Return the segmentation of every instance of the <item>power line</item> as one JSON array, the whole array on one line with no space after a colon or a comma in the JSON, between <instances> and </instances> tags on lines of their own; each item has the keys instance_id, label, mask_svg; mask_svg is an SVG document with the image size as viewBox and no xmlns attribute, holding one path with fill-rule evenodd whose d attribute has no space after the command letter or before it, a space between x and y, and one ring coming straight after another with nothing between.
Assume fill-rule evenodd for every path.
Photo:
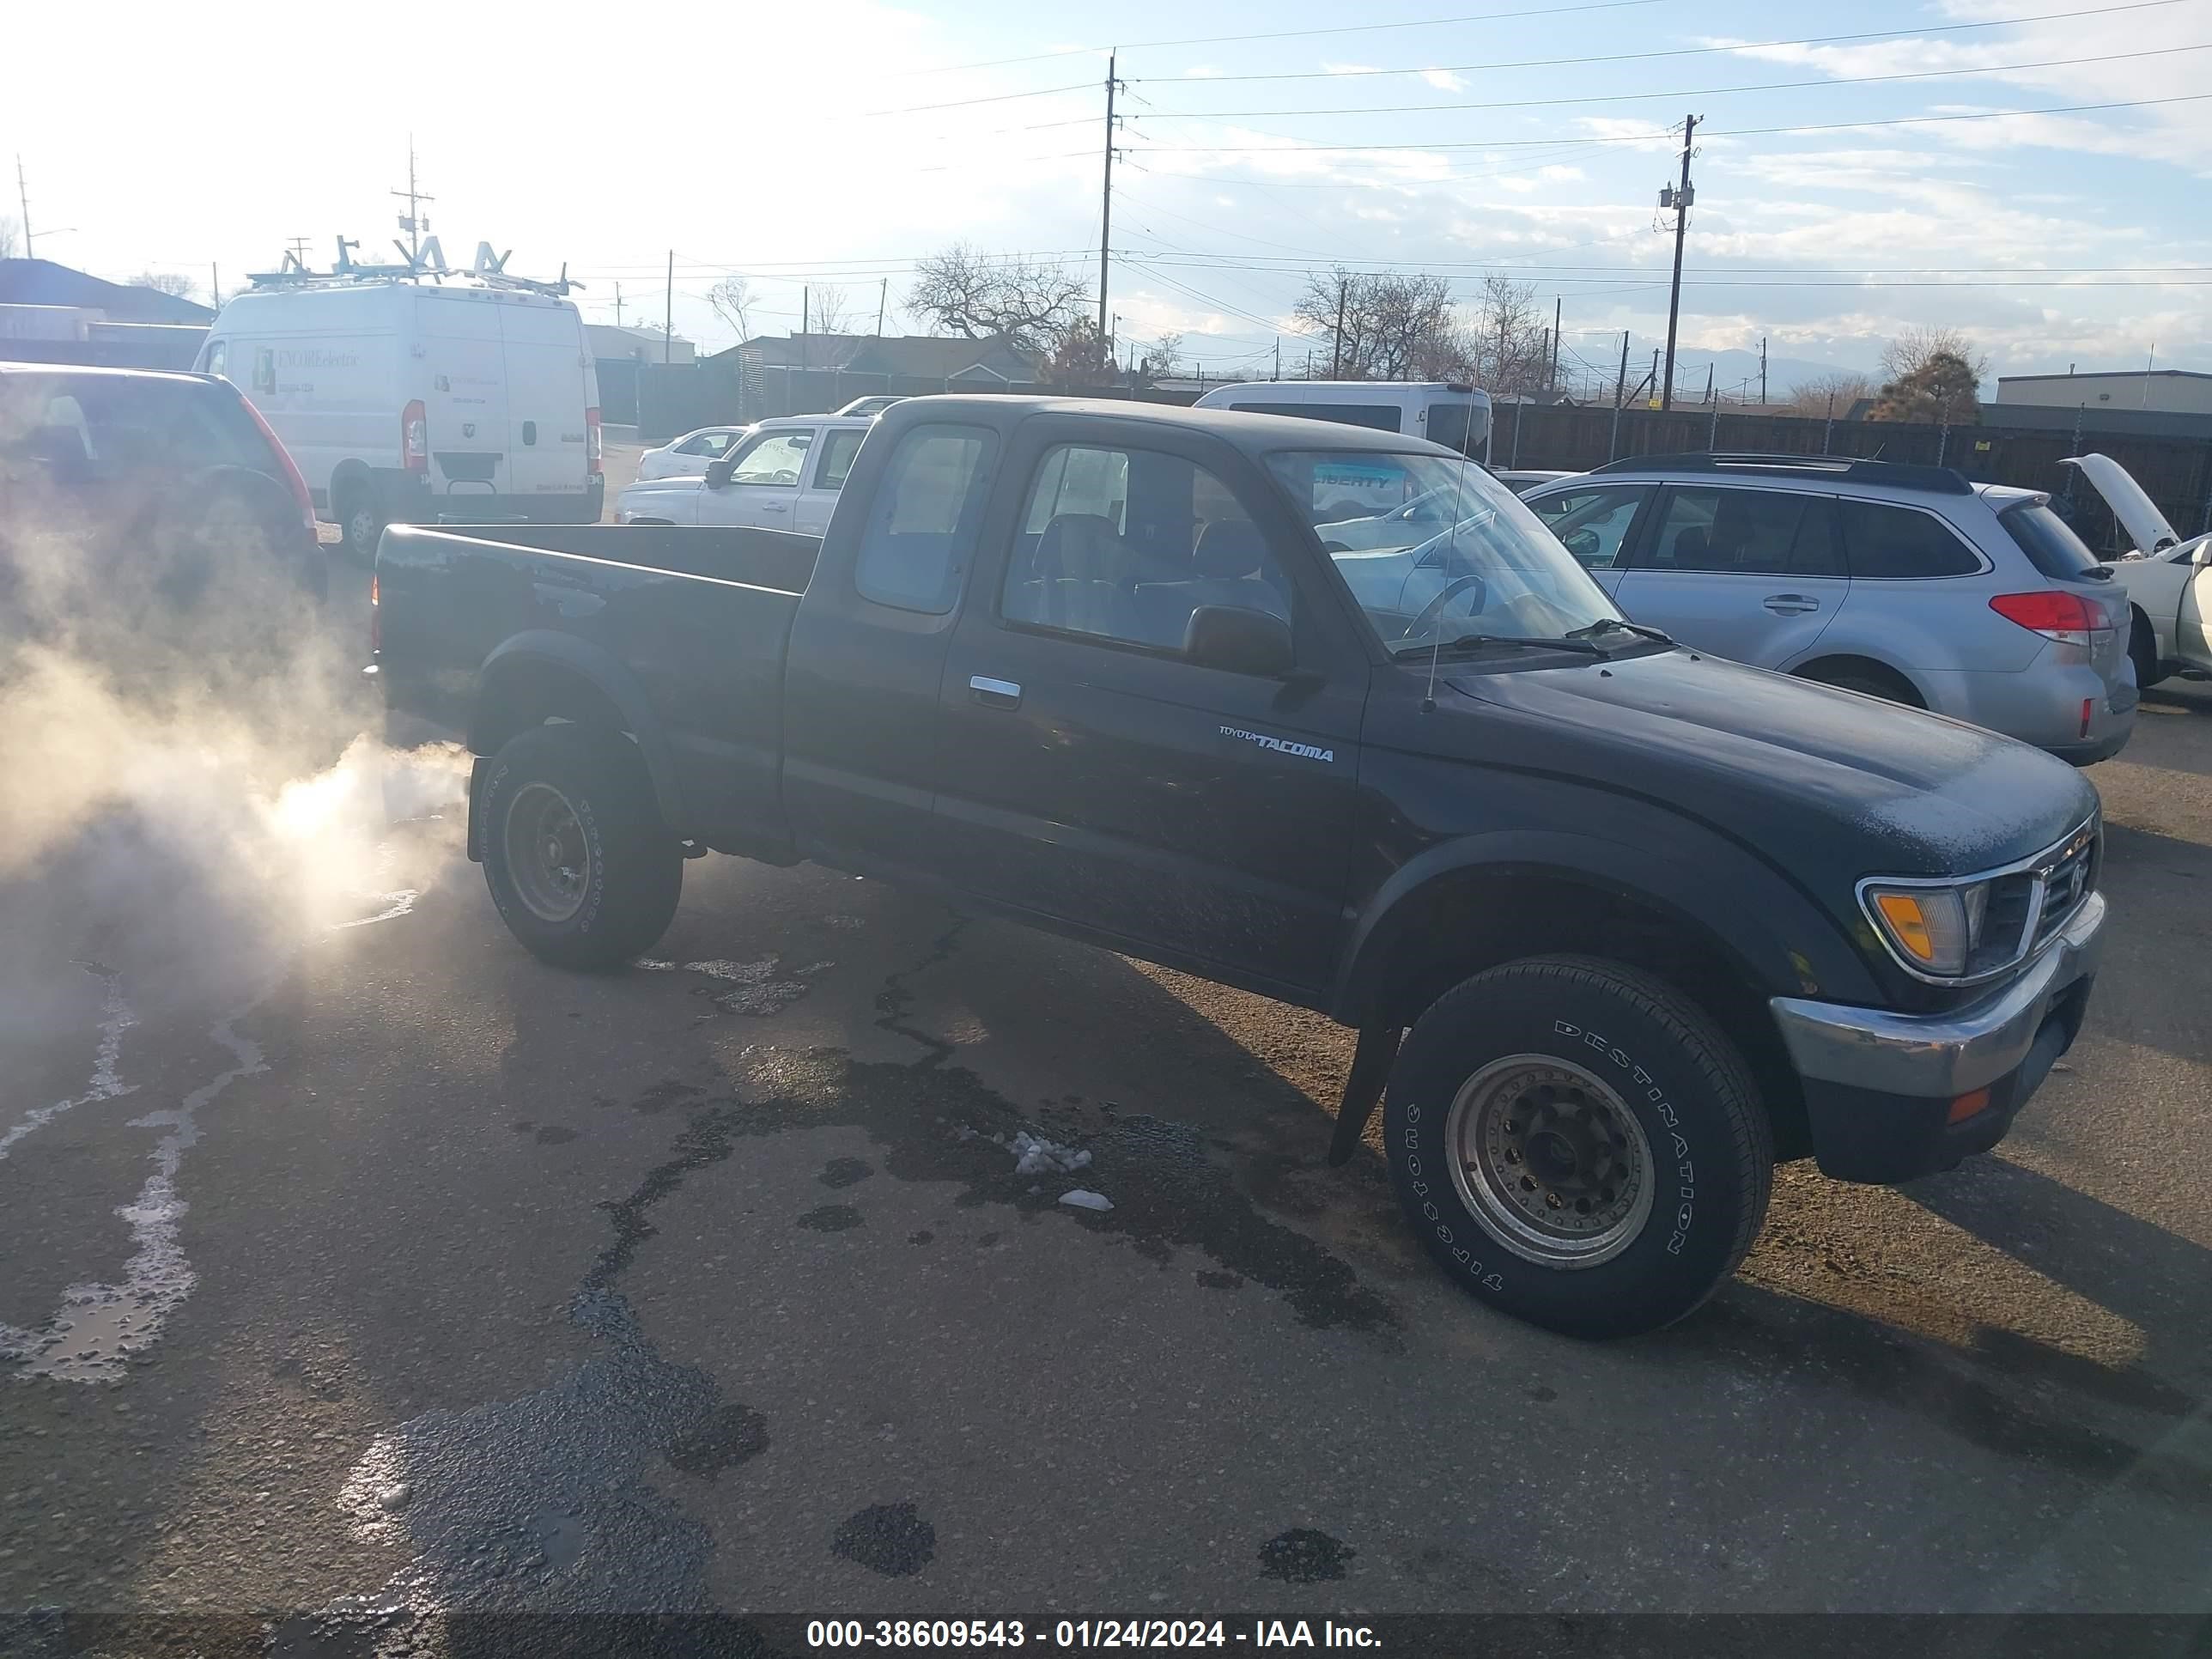
<instances>
[{"instance_id":1,"label":"power line","mask_svg":"<svg viewBox=\"0 0 2212 1659\"><path fill-rule=\"evenodd\" d=\"M859 117L870 118L940 111L1093 89L1096 82L1085 82L1054 87L975 97L937 103L859 112Z\"/></svg>"},{"instance_id":2,"label":"power line","mask_svg":"<svg viewBox=\"0 0 2212 1659\"><path fill-rule=\"evenodd\" d=\"M1707 137L1783 135L2092 112L2157 106L2212 100L2212 92L2140 100L2118 100L2081 105L1815 124L1710 131ZM1284 145L1219 146L1177 144L1156 146L1144 154L1291 154L1430 152L1543 147L1559 143L1559 140L1520 140L1413 143L1315 143L1294 140ZM1640 134L1595 135L1577 143L1650 144L1673 139L1672 128Z\"/></svg>"},{"instance_id":3,"label":"power line","mask_svg":"<svg viewBox=\"0 0 2212 1659\"><path fill-rule=\"evenodd\" d=\"M1877 40L1916 39L1923 35L2064 21L2184 4L2185 0L2130 0L2130 3L2023 16L1796 39L1570 57L1393 69L1356 66L1340 70L1206 76L1198 84L1407 76L1568 66L1753 52L1774 48L1820 46ZM1134 83L1193 84L1188 77L1137 77Z\"/></svg>"},{"instance_id":4,"label":"power line","mask_svg":"<svg viewBox=\"0 0 2212 1659\"><path fill-rule=\"evenodd\" d=\"M2118 62L2212 49L2212 42L2103 55L1966 68L1955 68L1691 89L1591 94L1561 98L1480 102L1332 107L1328 108L1206 111L1159 110L1158 116L1209 120L1259 118L1444 112L1534 108L1828 88L1968 76L1998 76L2026 70Z\"/></svg>"}]
</instances>

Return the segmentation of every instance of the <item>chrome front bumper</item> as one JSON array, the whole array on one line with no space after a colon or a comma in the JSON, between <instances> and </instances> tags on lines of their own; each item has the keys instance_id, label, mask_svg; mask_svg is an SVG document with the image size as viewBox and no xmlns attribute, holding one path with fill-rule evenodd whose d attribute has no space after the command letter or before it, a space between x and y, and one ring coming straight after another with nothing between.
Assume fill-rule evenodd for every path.
<instances>
[{"instance_id":1,"label":"chrome front bumper","mask_svg":"<svg viewBox=\"0 0 2212 1659\"><path fill-rule=\"evenodd\" d=\"M1774 998L1770 1004L1795 1066L1803 1079L1894 1096L1948 1099L1984 1087L2011 1074L2026 1060L2047 1017L2071 988L2096 969L2107 907L2101 893L2093 893L2055 939L2015 980L1964 1010L1940 1015L1915 1015L1793 998Z\"/></svg>"}]
</instances>

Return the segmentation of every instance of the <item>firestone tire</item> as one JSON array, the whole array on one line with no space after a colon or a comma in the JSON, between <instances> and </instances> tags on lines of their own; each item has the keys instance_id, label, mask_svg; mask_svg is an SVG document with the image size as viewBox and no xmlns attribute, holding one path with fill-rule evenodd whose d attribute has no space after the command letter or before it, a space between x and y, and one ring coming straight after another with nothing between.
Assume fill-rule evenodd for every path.
<instances>
[{"instance_id":1,"label":"firestone tire","mask_svg":"<svg viewBox=\"0 0 2212 1659\"><path fill-rule=\"evenodd\" d=\"M1385 1121L1387 1157L1403 1212L1443 1270L1480 1300L1525 1321L1568 1335L1600 1340L1647 1333L1688 1316L1735 1271L1757 1235L1769 1200L1773 1162L1771 1129L1742 1057L1700 1010L1656 978L1601 959L1556 956L1509 963L1470 978L1439 1000L1415 1023L1389 1079Z\"/></svg>"},{"instance_id":2,"label":"firestone tire","mask_svg":"<svg viewBox=\"0 0 2212 1659\"><path fill-rule=\"evenodd\" d=\"M605 970L627 963L659 939L673 917L681 892L683 849L659 819L648 777L635 744L618 733L576 724L532 727L508 742L494 759L477 803L486 880L501 915L519 941L544 961L574 969Z\"/></svg>"}]
</instances>

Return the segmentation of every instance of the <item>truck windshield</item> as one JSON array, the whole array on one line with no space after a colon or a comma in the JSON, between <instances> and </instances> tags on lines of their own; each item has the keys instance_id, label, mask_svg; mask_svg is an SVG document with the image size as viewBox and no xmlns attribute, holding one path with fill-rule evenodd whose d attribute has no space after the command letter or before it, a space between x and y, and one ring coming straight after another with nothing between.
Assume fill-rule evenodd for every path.
<instances>
[{"instance_id":1,"label":"truck windshield","mask_svg":"<svg viewBox=\"0 0 2212 1659\"><path fill-rule=\"evenodd\" d=\"M1355 450L1276 453L1269 468L1318 538L1384 644L1395 652L1482 639L1553 640L1587 636L1617 612L1610 599L1526 506L1476 465L1442 456Z\"/></svg>"}]
</instances>

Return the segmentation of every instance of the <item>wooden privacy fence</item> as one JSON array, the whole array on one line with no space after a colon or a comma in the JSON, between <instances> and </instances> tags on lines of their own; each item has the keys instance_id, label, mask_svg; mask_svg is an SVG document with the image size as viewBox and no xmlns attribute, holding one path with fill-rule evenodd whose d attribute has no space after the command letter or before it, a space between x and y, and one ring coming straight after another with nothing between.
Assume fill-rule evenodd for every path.
<instances>
[{"instance_id":1,"label":"wooden privacy fence","mask_svg":"<svg viewBox=\"0 0 2212 1659\"><path fill-rule=\"evenodd\" d=\"M1496 410L1491 460L1495 466L1586 471L1613 459L1642 455L1709 451L1809 455L1830 454L1955 467L1973 480L2014 485L2070 497L2086 540L2119 551L2126 542L2091 489L2061 459L2091 450L2108 454L2128 469L2185 537L2212 527L2212 440L2083 432L2077 446L2071 434L2034 428L1810 419L1700 406L1662 412L1639 408L1502 404Z\"/></svg>"}]
</instances>

